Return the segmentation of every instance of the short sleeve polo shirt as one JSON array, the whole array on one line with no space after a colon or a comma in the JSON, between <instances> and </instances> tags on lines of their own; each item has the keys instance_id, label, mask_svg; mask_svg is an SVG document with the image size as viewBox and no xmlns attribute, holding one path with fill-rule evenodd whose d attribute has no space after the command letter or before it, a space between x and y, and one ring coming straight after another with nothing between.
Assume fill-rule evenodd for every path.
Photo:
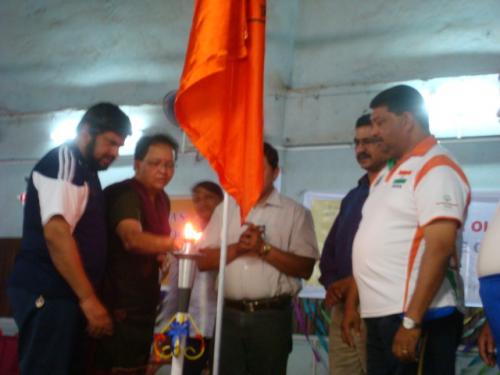
<instances>
[{"instance_id":1,"label":"short sleeve polo shirt","mask_svg":"<svg viewBox=\"0 0 500 375\"><path fill-rule=\"evenodd\" d=\"M470 199L470 188L464 173L444 148L437 144L435 138L431 136L425 139L408 155L392 168L387 166L373 182L369 196L363 208L361 221L353 246L353 271L359 290L362 317L380 317L404 312L412 296L420 269L421 260L425 249L425 240L423 234L423 228L430 223L439 219L453 220L462 225L467 206ZM431 308L457 305L456 281L447 276L431 304ZM450 270L454 277L458 277L458 273Z\"/></svg>"}]
</instances>

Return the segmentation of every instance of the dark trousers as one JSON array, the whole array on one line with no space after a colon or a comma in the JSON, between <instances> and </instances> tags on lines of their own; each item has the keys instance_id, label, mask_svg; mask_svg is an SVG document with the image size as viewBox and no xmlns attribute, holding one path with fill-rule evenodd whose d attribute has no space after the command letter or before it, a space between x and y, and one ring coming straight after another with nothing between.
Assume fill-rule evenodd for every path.
<instances>
[{"instance_id":1,"label":"dark trousers","mask_svg":"<svg viewBox=\"0 0 500 375\"><path fill-rule=\"evenodd\" d=\"M84 348L85 336L84 331L85 321L76 300L60 298L44 298L36 303L40 296L19 288L10 288L7 290L15 321L19 330L19 357L21 374L26 375L40 374L55 375L82 374L84 370Z\"/></svg>"},{"instance_id":2,"label":"dark trousers","mask_svg":"<svg viewBox=\"0 0 500 375\"><path fill-rule=\"evenodd\" d=\"M455 367L456 351L461 337L463 326L463 315L457 311L445 317L425 322L422 328L421 347L424 352L420 357L423 363L415 362L407 363L399 362L392 353L392 345L394 337L401 324L401 318L399 314L378 318L371 318L365 319L367 331L367 375L418 375L419 364L422 369L421 373L427 375L455 375Z\"/></svg>"},{"instance_id":3,"label":"dark trousers","mask_svg":"<svg viewBox=\"0 0 500 375\"><path fill-rule=\"evenodd\" d=\"M153 341L155 318L156 313L154 309L145 309L144 311L119 309L112 311L114 319L113 335L96 340L94 359L96 368L102 370L111 370L116 371L122 369L126 371L138 373L145 373L149 361L151 345Z\"/></svg>"},{"instance_id":4,"label":"dark trousers","mask_svg":"<svg viewBox=\"0 0 500 375\"><path fill-rule=\"evenodd\" d=\"M183 368L183 375L200 375L204 369L211 369L213 348L213 343L211 338L204 338L205 344L205 350L202 356L195 360L190 360L185 357ZM199 340L189 337L186 342L187 347L192 347L195 353L199 353L201 346Z\"/></svg>"},{"instance_id":5,"label":"dark trousers","mask_svg":"<svg viewBox=\"0 0 500 375\"><path fill-rule=\"evenodd\" d=\"M287 363L289 354L292 348L292 310L290 305L282 309L262 310L251 312L245 312L226 307L224 309L221 341L220 364L220 375L281 375L286 374Z\"/></svg>"}]
</instances>

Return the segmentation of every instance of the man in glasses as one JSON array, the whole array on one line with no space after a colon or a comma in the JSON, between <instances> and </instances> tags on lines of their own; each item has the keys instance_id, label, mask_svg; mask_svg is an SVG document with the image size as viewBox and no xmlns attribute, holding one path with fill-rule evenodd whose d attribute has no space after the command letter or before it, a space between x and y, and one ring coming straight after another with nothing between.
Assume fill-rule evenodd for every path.
<instances>
[{"instance_id":1,"label":"man in glasses","mask_svg":"<svg viewBox=\"0 0 500 375\"><path fill-rule=\"evenodd\" d=\"M352 243L361 219L361 209L368 195L370 183L385 165L386 157L381 146L380 138L374 137L369 114L361 116L357 121L355 128L354 149L357 162L366 172L359 180L357 186L350 191L342 201L340 210L328 235L324 245L320 262L321 275L319 280L326 289L326 306L331 308L331 321L329 333L329 366L331 375L353 374L366 374L366 362L364 333L357 327L358 334L349 346L341 340L341 325L344 313L344 301L349 284L352 280Z\"/></svg>"},{"instance_id":2,"label":"man in glasses","mask_svg":"<svg viewBox=\"0 0 500 375\"><path fill-rule=\"evenodd\" d=\"M148 363L152 340L157 307L160 295L159 276L159 262L164 254L175 249L179 246L170 235L171 230L169 224L170 201L164 189L174 175L177 144L173 138L163 134L142 137L137 143L134 155L134 177L110 186L105 191L107 202L107 219L109 238L109 249L106 273L103 285L103 298L113 318L114 334L97 342L96 359L96 367L100 370L114 373L143 374Z\"/></svg>"}]
</instances>

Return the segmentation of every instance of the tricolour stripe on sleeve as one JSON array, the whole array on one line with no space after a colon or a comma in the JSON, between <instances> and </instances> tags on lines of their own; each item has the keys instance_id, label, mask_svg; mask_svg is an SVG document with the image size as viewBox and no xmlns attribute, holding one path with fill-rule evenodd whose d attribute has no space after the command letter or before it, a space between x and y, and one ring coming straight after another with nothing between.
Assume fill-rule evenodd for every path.
<instances>
[{"instance_id":1,"label":"tricolour stripe on sleeve","mask_svg":"<svg viewBox=\"0 0 500 375\"><path fill-rule=\"evenodd\" d=\"M418 185L425 176L429 171L436 167L445 166L449 167L454 170L466 186L468 191L467 194L466 208L470 202L471 196L470 190L470 186L467 178L462 170L452 159L445 155L436 155L427 161L424 165L418 172L416 176L414 184L414 188L416 189Z\"/></svg>"},{"instance_id":2,"label":"tricolour stripe on sleeve","mask_svg":"<svg viewBox=\"0 0 500 375\"><path fill-rule=\"evenodd\" d=\"M416 176L414 184L414 188L416 188L426 174L432 169L436 167L443 166L447 166L453 169L467 186L469 186L468 180L461 168L451 159L445 155L437 155L428 160L418 172Z\"/></svg>"},{"instance_id":3,"label":"tricolour stripe on sleeve","mask_svg":"<svg viewBox=\"0 0 500 375\"><path fill-rule=\"evenodd\" d=\"M408 300L408 295L411 277L416 257L422 240L424 236L423 228L418 226L414 235L410 251L408 263L407 267L404 293L403 306L403 311L405 311L407 306Z\"/></svg>"}]
</instances>

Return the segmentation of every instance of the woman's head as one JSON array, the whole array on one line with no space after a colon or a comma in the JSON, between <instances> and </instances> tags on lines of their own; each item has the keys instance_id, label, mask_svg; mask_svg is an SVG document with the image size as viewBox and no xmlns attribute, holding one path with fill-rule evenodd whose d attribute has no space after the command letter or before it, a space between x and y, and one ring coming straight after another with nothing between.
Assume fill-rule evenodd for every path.
<instances>
[{"instance_id":1,"label":"woman's head","mask_svg":"<svg viewBox=\"0 0 500 375\"><path fill-rule=\"evenodd\" d=\"M204 224L207 224L213 212L217 206L223 199L223 194L222 190L219 185L213 182L209 181L202 181L194 185L191 190L194 207L196 213L200 218Z\"/></svg>"}]
</instances>

